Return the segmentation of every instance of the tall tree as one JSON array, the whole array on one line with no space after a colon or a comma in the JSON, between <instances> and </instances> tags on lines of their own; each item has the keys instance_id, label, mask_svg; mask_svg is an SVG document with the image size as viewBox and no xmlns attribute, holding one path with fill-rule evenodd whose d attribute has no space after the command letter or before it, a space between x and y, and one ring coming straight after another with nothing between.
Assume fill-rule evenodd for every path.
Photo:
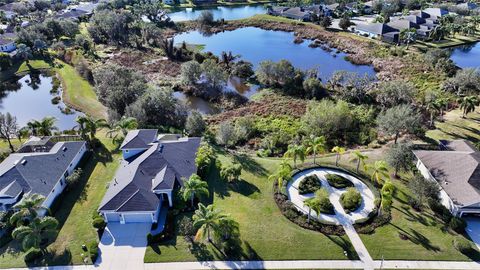
<instances>
[{"instance_id":1,"label":"tall tree","mask_svg":"<svg viewBox=\"0 0 480 270\"><path fill-rule=\"evenodd\" d=\"M413 154L411 149L412 147L410 143L398 143L400 144L393 145L387 152L386 156L386 160L389 165L394 168L394 176L398 178L398 173L401 169L405 171L409 169L412 164L413 158Z\"/></svg>"},{"instance_id":2,"label":"tall tree","mask_svg":"<svg viewBox=\"0 0 480 270\"><path fill-rule=\"evenodd\" d=\"M395 187L392 182L388 180L389 181L386 181L381 190L381 204L379 210L379 215L382 215L383 211L390 211L391 206L393 202L393 194L395 190Z\"/></svg>"},{"instance_id":3,"label":"tall tree","mask_svg":"<svg viewBox=\"0 0 480 270\"><path fill-rule=\"evenodd\" d=\"M356 150L352 152L351 162L352 161L356 162L356 171L358 174L360 165L364 166L365 169L365 160L368 159L368 156L364 154L359 150Z\"/></svg>"},{"instance_id":4,"label":"tall tree","mask_svg":"<svg viewBox=\"0 0 480 270\"><path fill-rule=\"evenodd\" d=\"M316 163L316 157L318 153L322 153L325 152L326 142L325 137L322 136L316 137L312 135L309 139L307 139L305 143L306 147L306 154L314 153L313 154L313 161L315 165Z\"/></svg>"},{"instance_id":5,"label":"tall tree","mask_svg":"<svg viewBox=\"0 0 480 270\"><path fill-rule=\"evenodd\" d=\"M51 217L44 217L42 218L36 218L31 221L28 226L20 226L15 229L12 233L12 238L19 240L22 244L22 248L26 251L32 248L39 248L43 240L48 239L54 236L57 232L58 222L55 218Z\"/></svg>"},{"instance_id":6,"label":"tall tree","mask_svg":"<svg viewBox=\"0 0 480 270\"><path fill-rule=\"evenodd\" d=\"M11 152L14 152L15 150L11 140L12 137L16 137L18 133L19 132L17 123L16 118L9 113L4 114L0 112L0 137L8 142Z\"/></svg>"},{"instance_id":7,"label":"tall tree","mask_svg":"<svg viewBox=\"0 0 480 270\"><path fill-rule=\"evenodd\" d=\"M90 140L94 140L95 138L96 133L98 129L109 127L108 122L104 119L93 119L92 117L88 116L80 116L75 120L78 124L78 128L80 133L81 133L82 138L87 139L87 134L90 134Z\"/></svg>"},{"instance_id":8,"label":"tall tree","mask_svg":"<svg viewBox=\"0 0 480 270\"><path fill-rule=\"evenodd\" d=\"M335 165L336 166L338 166L338 163L341 157L341 155L343 155L345 153L346 149L342 147L338 146L334 146L336 147L333 147L331 151L336 154Z\"/></svg>"},{"instance_id":9,"label":"tall tree","mask_svg":"<svg viewBox=\"0 0 480 270\"><path fill-rule=\"evenodd\" d=\"M420 124L420 119L418 114L412 109L410 105L403 104L405 105L400 105L390 108L383 112L377 117L377 121L379 130L383 132L387 135L394 135L394 141L396 145L398 138L401 133L406 132L412 133L419 128Z\"/></svg>"},{"instance_id":10,"label":"tall tree","mask_svg":"<svg viewBox=\"0 0 480 270\"><path fill-rule=\"evenodd\" d=\"M184 200L190 200L192 208L194 205L194 199L195 197L199 198L202 196L208 196L209 193L208 188L208 183L202 180L198 175L194 174L188 179L189 180L184 181L184 185L181 189L181 193Z\"/></svg>"},{"instance_id":11,"label":"tall tree","mask_svg":"<svg viewBox=\"0 0 480 270\"><path fill-rule=\"evenodd\" d=\"M276 180L277 182L277 186L279 191L282 189L284 182L288 182L291 178L292 168L289 162L285 159L280 163L280 165L277 171L273 174L269 176L269 180Z\"/></svg>"}]
</instances>

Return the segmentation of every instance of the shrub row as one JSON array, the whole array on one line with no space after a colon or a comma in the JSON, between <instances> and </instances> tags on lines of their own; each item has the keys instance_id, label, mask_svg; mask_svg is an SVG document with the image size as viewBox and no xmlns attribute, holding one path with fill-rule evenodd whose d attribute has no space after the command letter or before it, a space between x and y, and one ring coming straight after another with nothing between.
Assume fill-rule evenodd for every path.
<instances>
[{"instance_id":1,"label":"shrub row","mask_svg":"<svg viewBox=\"0 0 480 270\"><path fill-rule=\"evenodd\" d=\"M99 253L99 247L98 249L99 242L97 241L93 241L89 243L88 247L90 258L93 264L97 260Z\"/></svg>"},{"instance_id":2,"label":"shrub row","mask_svg":"<svg viewBox=\"0 0 480 270\"><path fill-rule=\"evenodd\" d=\"M353 187L353 183L344 177L336 174L329 174L325 175L326 179L331 186L336 188L338 189L342 189L348 187Z\"/></svg>"},{"instance_id":3,"label":"shrub row","mask_svg":"<svg viewBox=\"0 0 480 270\"><path fill-rule=\"evenodd\" d=\"M324 224L316 220L312 219L308 223L308 217L297 209L288 199L287 195L276 192L275 191L274 198L283 215L288 219L294 223L306 229L320 232L327 235L338 235L340 236L345 234L345 232L341 226Z\"/></svg>"},{"instance_id":4,"label":"shrub row","mask_svg":"<svg viewBox=\"0 0 480 270\"><path fill-rule=\"evenodd\" d=\"M316 175L309 175L300 181L298 189L299 190L299 194L303 195L306 194L313 193L320 189L321 187L321 183L319 179Z\"/></svg>"},{"instance_id":5,"label":"shrub row","mask_svg":"<svg viewBox=\"0 0 480 270\"><path fill-rule=\"evenodd\" d=\"M390 212L388 211L383 211L381 215L377 215L377 211L372 211L369 215L369 219L364 222L358 224L354 224L355 230L356 228L357 233L364 234L370 234L374 233L376 228L380 227L390 222L392 218Z\"/></svg>"}]
</instances>

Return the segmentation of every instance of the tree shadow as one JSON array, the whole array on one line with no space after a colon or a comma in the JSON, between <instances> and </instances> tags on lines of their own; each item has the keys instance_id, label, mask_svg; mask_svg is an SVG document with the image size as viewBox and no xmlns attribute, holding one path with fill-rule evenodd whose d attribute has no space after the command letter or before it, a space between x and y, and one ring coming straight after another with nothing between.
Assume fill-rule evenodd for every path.
<instances>
[{"instance_id":1,"label":"tree shadow","mask_svg":"<svg viewBox=\"0 0 480 270\"><path fill-rule=\"evenodd\" d=\"M190 251L195 257L198 261L209 261L214 260L214 256L213 255L208 249L207 245L203 243L192 242L190 246L189 244L189 249Z\"/></svg>"},{"instance_id":2,"label":"tree shadow","mask_svg":"<svg viewBox=\"0 0 480 270\"><path fill-rule=\"evenodd\" d=\"M400 231L405 235L408 236L408 240L417 245L420 245L426 249L429 250L436 252L441 251L439 247L432 245L431 241L426 237L422 234L410 228L410 232L407 231L394 224L391 223L391 225Z\"/></svg>"},{"instance_id":3,"label":"tree shadow","mask_svg":"<svg viewBox=\"0 0 480 270\"><path fill-rule=\"evenodd\" d=\"M251 247L250 243L246 241L244 241L245 250L244 251L244 258L248 260L252 260L259 261L264 259L256 252L256 250Z\"/></svg>"},{"instance_id":4,"label":"tree shadow","mask_svg":"<svg viewBox=\"0 0 480 270\"><path fill-rule=\"evenodd\" d=\"M257 176L264 177L268 176L268 171L260 164L251 157L245 154L234 154L233 156L233 160L241 165L243 169Z\"/></svg>"},{"instance_id":5,"label":"tree shadow","mask_svg":"<svg viewBox=\"0 0 480 270\"><path fill-rule=\"evenodd\" d=\"M249 196L255 193L261 193L260 189L256 186L253 184L242 179L240 179L234 183L230 184L230 189L235 192L241 194L245 196Z\"/></svg>"},{"instance_id":6,"label":"tree shadow","mask_svg":"<svg viewBox=\"0 0 480 270\"><path fill-rule=\"evenodd\" d=\"M65 249L60 253L58 253L54 251L50 250L47 251L39 262L35 262L35 265L67 265L71 264L72 259L72 255L70 250L69 249ZM27 266L29 266L28 263Z\"/></svg>"},{"instance_id":7,"label":"tree shadow","mask_svg":"<svg viewBox=\"0 0 480 270\"><path fill-rule=\"evenodd\" d=\"M357 260L360 258L359 257L354 248L351 242L346 240L345 238L336 236L328 235L326 235L326 237L338 246L343 249L346 253L347 258L350 260Z\"/></svg>"}]
</instances>

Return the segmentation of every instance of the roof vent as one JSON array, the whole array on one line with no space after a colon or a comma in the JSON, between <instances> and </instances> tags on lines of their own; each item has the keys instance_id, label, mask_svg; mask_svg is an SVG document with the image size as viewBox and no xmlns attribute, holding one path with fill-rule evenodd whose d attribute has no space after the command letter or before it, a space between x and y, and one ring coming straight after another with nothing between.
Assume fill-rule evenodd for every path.
<instances>
[{"instance_id":1,"label":"roof vent","mask_svg":"<svg viewBox=\"0 0 480 270\"><path fill-rule=\"evenodd\" d=\"M162 153L164 146L163 144L160 144L158 150L158 152Z\"/></svg>"},{"instance_id":2,"label":"roof vent","mask_svg":"<svg viewBox=\"0 0 480 270\"><path fill-rule=\"evenodd\" d=\"M22 165L25 165L27 162L27 160L23 159L21 162Z\"/></svg>"},{"instance_id":3,"label":"roof vent","mask_svg":"<svg viewBox=\"0 0 480 270\"><path fill-rule=\"evenodd\" d=\"M67 147L64 146L62 149L64 152L67 150Z\"/></svg>"}]
</instances>

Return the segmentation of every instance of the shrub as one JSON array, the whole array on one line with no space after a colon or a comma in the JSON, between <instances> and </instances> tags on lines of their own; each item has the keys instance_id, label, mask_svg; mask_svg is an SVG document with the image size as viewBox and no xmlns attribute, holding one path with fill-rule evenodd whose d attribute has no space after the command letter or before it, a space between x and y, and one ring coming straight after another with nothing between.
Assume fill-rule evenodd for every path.
<instances>
[{"instance_id":1,"label":"shrub","mask_svg":"<svg viewBox=\"0 0 480 270\"><path fill-rule=\"evenodd\" d=\"M196 231L193 225L193 223L192 219L186 216L185 216L180 220L179 225L179 234L187 237L195 235Z\"/></svg>"},{"instance_id":2,"label":"shrub","mask_svg":"<svg viewBox=\"0 0 480 270\"><path fill-rule=\"evenodd\" d=\"M225 166L222 166L220 174L222 179L230 183L232 183L240 180L240 177L242 169L241 165L238 163L233 163L233 164Z\"/></svg>"},{"instance_id":3,"label":"shrub","mask_svg":"<svg viewBox=\"0 0 480 270\"><path fill-rule=\"evenodd\" d=\"M321 187L321 183L317 176L315 175L310 175L306 177L300 182L298 189L299 190L299 194L304 194L313 193L320 189Z\"/></svg>"},{"instance_id":4,"label":"shrub","mask_svg":"<svg viewBox=\"0 0 480 270\"><path fill-rule=\"evenodd\" d=\"M347 213L353 211L354 211L359 207L362 201L361 193L354 188L353 187L349 187L346 192L342 194L340 198L340 202Z\"/></svg>"},{"instance_id":5,"label":"shrub","mask_svg":"<svg viewBox=\"0 0 480 270\"><path fill-rule=\"evenodd\" d=\"M435 199L429 199L428 202L429 206L436 216L440 217L445 223L449 223L452 218L452 215L448 209L437 200Z\"/></svg>"},{"instance_id":6,"label":"shrub","mask_svg":"<svg viewBox=\"0 0 480 270\"><path fill-rule=\"evenodd\" d=\"M458 236L454 238L453 243L454 247L459 251L462 253L469 253L472 249L471 243L467 240L464 238L460 236Z\"/></svg>"},{"instance_id":7,"label":"shrub","mask_svg":"<svg viewBox=\"0 0 480 270\"><path fill-rule=\"evenodd\" d=\"M462 234L460 233L464 233L467 226L466 222L461 218L456 217L452 217L449 223L449 227L456 232Z\"/></svg>"},{"instance_id":8,"label":"shrub","mask_svg":"<svg viewBox=\"0 0 480 270\"><path fill-rule=\"evenodd\" d=\"M24 259L24 261L27 262L31 262L38 258L42 256L42 251L40 249L36 248L32 248L25 254Z\"/></svg>"},{"instance_id":9,"label":"shrub","mask_svg":"<svg viewBox=\"0 0 480 270\"><path fill-rule=\"evenodd\" d=\"M98 230L102 230L105 229L106 225L106 224L105 220L101 217L97 217L93 220L92 225L92 226Z\"/></svg>"},{"instance_id":10,"label":"shrub","mask_svg":"<svg viewBox=\"0 0 480 270\"><path fill-rule=\"evenodd\" d=\"M347 179L342 176L335 174L328 174L324 177L326 177L326 179L331 186L336 188L338 189L342 189L348 187L353 187L353 183Z\"/></svg>"},{"instance_id":11,"label":"shrub","mask_svg":"<svg viewBox=\"0 0 480 270\"><path fill-rule=\"evenodd\" d=\"M326 190L321 188L315 192L315 197L319 202L319 209L321 213L330 214L334 214L334 208L331 202L330 201L328 192Z\"/></svg>"},{"instance_id":12,"label":"shrub","mask_svg":"<svg viewBox=\"0 0 480 270\"><path fill-rule=\"evenodd\" d=\"M98 243L99 245L98 241L93 241L89 243L88 248L90 256L92 263L94 263L98 257L99 254Z\"/></svg>"}]
</instances>

